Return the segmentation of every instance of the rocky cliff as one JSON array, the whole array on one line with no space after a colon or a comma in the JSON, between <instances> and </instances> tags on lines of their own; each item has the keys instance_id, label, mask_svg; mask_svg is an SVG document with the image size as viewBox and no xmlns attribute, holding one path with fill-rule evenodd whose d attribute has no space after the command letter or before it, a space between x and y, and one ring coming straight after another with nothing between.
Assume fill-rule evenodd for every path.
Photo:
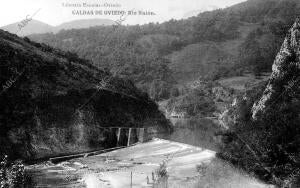
<instances>
[{"instance_id":1,"label":"rocky cliff","mask_svg":"<svg viewBox=\"0 0 300 188\"><path fill-rule=\"evenodd\" d=\"M129 81L114 77L90 64L87 60L81 59L75 54L54 49L46 45L33 42L27 38L23 39L4 31L0 30L0 105L0 153L5 153L16 158L32 159L57 155L74 153L115 146L111 140L115 137L112 131L102 127L138 127L155 127L161 131L168 131L170 127L168 122L159 110L157 106L146 94L141 92Z\"/></svg>"},{"instance_id":2,"label":"rocky cliff","mask_svg":"<svg viewBox=\"0 0 300 188\"><path fill-rule=\"evenodd\" d=\"M299 187L300 173L299 169L300 163L300 151L299 147L300 143L299 139L300 135L299 123L300 119L300 86L299 88L300 74L300 24L298 19L290 30L284 41L280 51L275 60L272 73L269 81L259 83L252 85L248 85L246 92L241 94L227 111L223 115L222 119L227 129L223 135L223 145L219 156L230 161L238 166L243 168L247 171L255 174L264 180L282 187Z\"/></svg>"},{"instance_id":3,"label":"rocky cliff","mask_svg":"<svg viewBox=\"0 0 300 188\"><path fill-rule=\"evenodd\" d=\"M269 82L262 96L259 101L254 104L252 108L252 117L254 120L264 113L264 111L274 103L281 97L285 95L290 91L296 90L295 88L299 89L300 77L300 21L298 18L297 20L289 31L283 43L279 53L277 54L276 58L272 67L272 74L269 80Z\"/></svg>"}]
</instances>

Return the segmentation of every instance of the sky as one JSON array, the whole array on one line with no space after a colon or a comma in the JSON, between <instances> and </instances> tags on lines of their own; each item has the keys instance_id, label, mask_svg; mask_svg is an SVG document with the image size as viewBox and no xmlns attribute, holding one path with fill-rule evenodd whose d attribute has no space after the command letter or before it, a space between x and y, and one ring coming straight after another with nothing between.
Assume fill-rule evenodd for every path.
<instances>
[{"instance_id":1,"label":"sky","mask_svg":"<svg viewBox=\"0 0 300 188\"><path fill-rule=\"evenodd\" d=\"M81 19L102 18L115 20L121 17L117 15L103 15L105 11L110 11L114 10L119 11L128 11L132 10L137 11L149 11L155 13L155 15L142 15L128 16L124 22L126 24L142 24L152 22L158 22L160 23L172 19L181 19L200 11L210 10L218 8L224 8L241 2L246 0L0 0L0 27L6 25L24 20L27 15L31 16L36 13L33 17L33 19L41 21L50 25L55 26L65 22ZM74 15L73 11L102 11L102 15ZM117 5L120 7L99 7L89 8L83 7L83 3L89 4L108 5ZM62 5L65 4L79 4L81 7L67 7Z\"/></svg>"}]
</instances>

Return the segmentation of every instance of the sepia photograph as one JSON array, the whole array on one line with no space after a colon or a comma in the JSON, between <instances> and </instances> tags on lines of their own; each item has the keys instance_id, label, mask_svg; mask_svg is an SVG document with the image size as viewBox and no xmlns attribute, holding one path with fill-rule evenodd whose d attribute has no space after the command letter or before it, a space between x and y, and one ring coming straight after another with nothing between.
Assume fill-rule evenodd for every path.
<instances>
[{"instance_id":1,"label":"sepia photograph","mask_svg":"<svg viewBox=\"0 0 300 188\"><path fill-rule=\"evenodd\" d=\"M0 188L300 188L300 0L25 0L1 0L0 5Z\"/></svg>"}]
</instances>

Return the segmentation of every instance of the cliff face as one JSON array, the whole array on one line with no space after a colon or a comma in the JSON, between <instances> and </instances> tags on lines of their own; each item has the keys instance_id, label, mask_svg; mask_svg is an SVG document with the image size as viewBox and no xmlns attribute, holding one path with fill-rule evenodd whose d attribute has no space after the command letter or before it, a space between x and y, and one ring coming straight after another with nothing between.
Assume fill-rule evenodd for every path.
<instances>
[{"instance_id":1,"label":"cliff face","mask_svg":"<svg viewBox=\"0 0 300 188\"><path fill-rule=\"evenodd\" d=\"M170 127L168 122L159 110L156 104L145 94L139 91L131 82L113 77L107 73L93 66L87 61L79 58L74 54L63 52L43 44L32 42L28 38L22 39L5 31L0 30L0 105L0 153L5 153L11 156L31 159L64 154L68 154L102 148L112 147L115 145L111 141L113 132L102 127L147 127L152 126L162 131L168 131Z\"/></svg>"},{"instance_id":2,"label":"cliff face","mask_svg":"<svg viewBox=\"0 0 300 188\"><path fill-rule=\"evenodd\" d=\"M269 82L262 96L259 101L254 104L252 108L252 117L255 121L260 115L262 115L267 108L271 107L272 103L276 102L277 99L285 95L290 91L296 88L300 89L299 88L300 76L300 21L298 18L297 20L290 30L288 34L283 43L279 53L277 54L276 58L272 67L272 74L269 80Z\"/></svg>"}]
</instances>

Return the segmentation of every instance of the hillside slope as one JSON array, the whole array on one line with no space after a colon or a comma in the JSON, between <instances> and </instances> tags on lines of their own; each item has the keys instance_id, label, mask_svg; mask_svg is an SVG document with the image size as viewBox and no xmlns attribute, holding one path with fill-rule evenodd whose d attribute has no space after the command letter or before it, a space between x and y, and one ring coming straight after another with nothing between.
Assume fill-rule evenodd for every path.
<instances>
[{"instance_id":1,"label":"hillside slope","mask_svg":"<svg viewBox=\"0 0 300 188\"><path fill-rule=\"evenodd\" d=\"M76 54L63 52L43 44L32 42L27 38L23 39L4 31L0 30L0 76L0 84L2 88L0 96L0 146L0 152L8 154L13 157L30 158L30 159L63 154L67 154L115 146L113 140L115 136L113 131L102 127L118 126L127 127L145 127L152 126L161 131L166 131L170 128L168 122L160 112L156 104L150 100L147 94L141 92L129 81L113 77L107 73L91 65L89 61L78 58Z\"/></svg>"},{"instance_id":2,"label":"hillside slope","mask_svg":"<svg viewBox=\"0 0 300 188\"><path fill-rule=\"evenodd\" d=\"M98 26L105 26L114 25L115 23L114 21L107 19L88 19L76 20L62 23L62 24L55 26L50 25L37 20L32 19L28 17L25 21L20 20L20 22L13 23L5 26L0 27L0 29L16 34L19 36L26 36L34 34L53 33L51 32L56 33L62 30L80 29L84 28L88 28ZM19 25L23 25L22 26L20 30Z\"/></svg>"},{"instance_id":3,"label":"hillside slope","mask_svg":"<svg viewBox=\"0 0 300 188\"><path fill-rule=\"evenodd\" d=\"M249 72L258 75L264 72L270 72L274 57L278 51L288 29L300 12L300 0L287 0L283 1L273 0L249 0L227 8L204 12L196 16L180 20L172 20L159 24L150 23L145 25L123 26L115 28L109 26L60 32L56 34L33 35L29 38L38 42L42 42L61 49L74 52L81 57L91 60L95 66L104 68L123 77L130 79L141 89L149 93L154 100L163 100L172 97L171 91L178 86L196 80L200 77L210 81L233 76L240 76L244 72Z\"/></svg>"},{"instance_id":4,"label":"hillside slope","mask_svg":"<svg viewBox=\"0 0 300 188\"><path fill-rule=\"evenodd\" d=\"M238 75L242 72L238 69L235 71L231 69L235 66L239 55L239 49L246 37L252 32L257 29L259 25L254 23L241 23L238 29L238 36L233 39L222 41L203 41L198 43L190 44L181 49L177 51L173 51L168 57L170 60L169 66L174 75L175 79L180 83L185 83L199 79L199 77L203 77L210 80L212 79L214 80L228 76Z\"/></svg>"},{"instance_id":5,"label":"hillside slope","mask_svg":"<svg viewBox=\"0 0 300 188\"><path fill-rule=\"evenodd\" d=\"M27 35L45 33L52 32L53 28L53 26L47 24L36 20L31 20L29 18L27 24L22 24L20 19L20 22L13 23L2 27L0 29L16 34L20 36L25 36ZM20 29L19 25L20 25L24 26Z\"/></svg>"},{"instance_id":6,"label":"hillside slope","mask_svg":"<svg viewBox=\"0 0 300 188\"><path fill-rule=\"evenodd\" d=\"M53 30L56 33L62 30L76 29L87 28L98 26L102 26L101 25L105 26L114 25L115 23L114 21L107 19L84 19L80 20L76 20L68 22L63 23L55 27Z\"/></svg>"}]
</instances>

